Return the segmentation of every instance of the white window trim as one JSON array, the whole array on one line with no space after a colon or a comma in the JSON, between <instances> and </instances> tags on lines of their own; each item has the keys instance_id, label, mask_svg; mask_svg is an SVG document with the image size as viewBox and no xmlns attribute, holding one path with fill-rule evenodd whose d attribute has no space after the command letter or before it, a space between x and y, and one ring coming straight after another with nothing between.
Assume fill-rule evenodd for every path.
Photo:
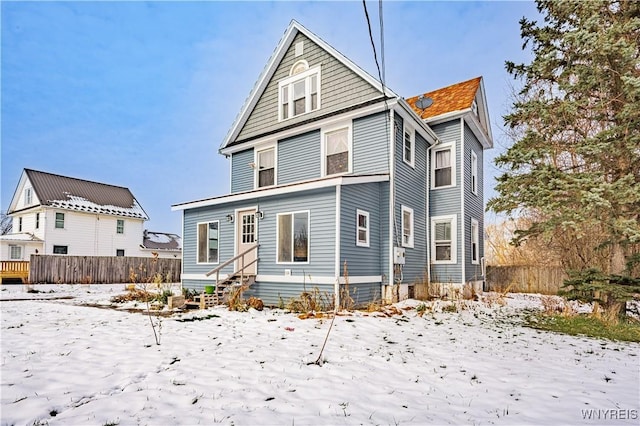
<instances>
[{"instance_id":1,"label":"white window trim","mask_svg":"<svg viewBox=\"0 0 640 426\"><path fill-rule=\"evenodd\" d=\"M416 152L415 137L415 130L411 127L403 123L402 144L402 154L403 162L409 165L410 167L415 168L415 156ZM411 147L411 158L408 162L405 155L406 145L406 141L405 134L409 133L410 137Z\"/></svg>"},{"instance_id":2,"label":"white window trim","mask_svg":"<svg viewBox=\"0 0 640 426\"><path fill-rule=\"evenodd\" d=\"M277 143L271 143L266 145L262 145L254 148L254 189L269 188L277 186L278 156ZM268 150L273 148L274 152L274 184L269 186L259 187L259 153Z\"/></svg>"},{"instance_id":3,"label":"white window trim","mask_svg":"<svg viewBox=\"0 0 640 426\"><path fill-rule=\"evenodd\" d=\"M356 246L363 247L370 247L370 216L369 212L363 210L357 209L356 212L356 233L355 237L356 241ZM366 228L361 228L359 225L359 216L366 216L366 224L367 224ZM366 241L360 241L359 234L360 230L364 230L366 233Z\"/></svg>"},{"instance_id":4,"label":"white window trim","mask_svg":"<svg viewBox=\"0 0 640 426\"><path fill-rule=\"evenodd\" d=\"M116 234L119 235L124 235L125 233L125 220L123 219L116 219ZM119 230L118 224L121 220L122 222L122 232L118 232Z\"/></svg>"},{"instance_id":5,"label":"white window trim","mask_svg":"<svg viewBox=\"0 0 640 426\"><path fill-rule=\"evenodd\" d=\"M284 212L276 214L276 244L275 263L283 265L304 265L310 263L311 253L311 237L310 233L311 223L311 219L310 210L300 210L298 211ZM280 224L279 217L285 215L292 215L292 226L294 226L294 220L293 216L300 213L306 213L308 221L307 237L308 241L307 254L307 261L301 262L302 261L297 262L293 261L289 262L281 262L278 260L279 256L279 240ZM292 244L294 244L293 237L293 232L292 235ZM292 260L293 258L293 250L292 252Z\"/></svg>"},{"instance_id":6,"label":"white window trim","mask_svg":"<svg viewBox=\"0 0 640 426\"><path fill-rule=\"evenodd\" d=\"M444 216L435 216L431 218L431 253L433 254L432 263L435 264L457 264L457 215L446 215ZM444 222L451 222L451 260L436 260L436 237L435 239L436 232L435 227L436 223L441 223Z\"/></svg>"},{"instance_id":7,"label":"white window trim","mask_svg":"<svg viewBox=\"0 0 640 426\"><path fill-rule=\"evenodd\" d=\"M307 61L303 59L299 59L301 60L298 60L292 65L290 69L289 74L290 77L294 76L298 76L309 70L309 66ZM305 70L294 75L294 72L295 68L300 64L304 65Z\"/></svg>"},{"instance_id":8,"label":"white window trim","mask_svg":"<svg viewBox=\"0 0 640 426\"><path fill-rule=\"evenodd\" d=\"M61 212L54 212L54 229L65 229L66 225L66 217L65 213ZM58 214L62 214L62 227L58 227L57 225L58 221L57 216Z\"/></svg>"},{"instance_id":9,"label":"white window trim","mask_svg":"<svg viewBox=\"0 0 640 426\"><path fill-rule=\"evenodd\" d=\"M22 232L23 230L23 217L21 216L19 217L18 218L18 232Z\"/></svg>"},{"instance_id":10,"label":"white window trim","mask_svg":"<svg viewBox=\"0 0 640 426\"><path fill-rule=\"evenodd\" d=\"M324 177L331 176L335 177L344 175L351 174L353 169L353 141L352 120L347 122L344 122L327 127L323 127L321 130L321 176ZM328 175L326 173L326 147L325 134L346 128L347 128L348 138L348 168L347 172L339 173Z\"/></svg>"},{"instance_id":11,"label":"white window trim","mask_svg":"<svg viewBox=\"0 0 640 426\"><path fill-rule=\"evenodd\" d=\"M452 142L448 143L440 144L433 148L431 152L431 189L436 189L451 188L456 186L456 162L457 164L456 154L455 143ZM450 185L435 187L435 179L436 153L445 150L451 150L451 183Z\"/></svg>"},{"instance_id":12,"label":"white window trim","mask_svg":"<svg viewBox=\"0 0 640 426\"><path fill-rule=\"evenodd\" d=\"M33 202L33 191L31 187L27 187L26 189L25 187L24 198L24 205L27 206L31 205Z\"/></svg>"},{"instance_id":13,"label":"white window trim","mask_svg":"<svg viewBox=\"0 0 640 426\"><path fill-rule=\"evenodd\" d=\"M210 221L197 222L196 227L196 264L207 265L216 265L220 263L220 243L221 239L220 237L221 233L220 226L220 220L212 220ZM209 224L212 223L218 223L218 257L216 262L200 262L199 249L198 232L200 224ZM207 245L208 247L209 234L208 236L209 229L207 226Z\"/></svg>"},{"instance_id":14,"label":"white window trim","mask_svg":"<svg viewBox=\"0 0 640 426\"><path fill-rule=\"evenodd\" d=\"M24 248L22 245L18 245L10 244L9 247L9 259L12 260L22 260L24 257ZM16 257L13 256L13 252L14 248L18 250L18 256Z\"/></svg>"},{"instance_id":15,"label":"white window trim","mask_svg":"<svg viewBox=\"0 0 640 426\"><path fill-rule=\"evenodd\" d=\"M402 205L401 206L401 226L400 230L401 234L401 246L409 248L414 248L415 226L415 218L414 211L412 208ZM409 237L409 241L405 243L404 236L404 213L406 212L410 213L411 220L410 227L411 233Z\"/></svg>"},{"instance_id":16,"label":"white window trim","mask_svg":"<svg viewBox=\"0 0 640 426\"><path fill-rule=\"evenodd\" d=\"M479 223L477 219L471 218L471 253L470 251L471 258L471 264L478 265L480 264L480 248L479 243L480 245L479 230ZM477 249L473 250L474 236L476 240L476 248ZM473 261L474 253L476 259ZM475 226L475 232L473 231Z\"/></svg>"},{"instance_id":17,"label":"white window trim","mask_svg":"<svg viewBox=\"0 0 640 426\"><path fill-rule=\"evenodd\" d=\"M478 196L478 159L477 155L475 151L471 150L471 191L474 195Z\"/></svg>"},{"instance_id":18,"label":"white window trim","mask_svg":"<svg viewBox=\"0 0 640 426\"><path fill-rule=\"evenodd\" d=\"M35 229L39 229L40 227L40 214L38 211L35 215Z\"/></svg>"},{"instance_id":19,"label":"white window trim","mask_svg":"<svg viewBox=\"0 0 640 426\"><path fill-rule=\"evenodd\" d=\"M305 71L286 78L282 80L278 83L278 121L284 121L303 116L312 112L317 111L321 108L321 66L317 65L308 69ZM297 115L293 115L293 83L305 79L305 91L306 103L305 112ZM310 109L311 104L310 89L311 76L317 75L317 108L313 110ZM288 102L289 106L288 118L283 118L282 109L283 102L282 95L282 88L285 86L289 86L288 94L289 98Z\"/></svg>"}]
</instances>

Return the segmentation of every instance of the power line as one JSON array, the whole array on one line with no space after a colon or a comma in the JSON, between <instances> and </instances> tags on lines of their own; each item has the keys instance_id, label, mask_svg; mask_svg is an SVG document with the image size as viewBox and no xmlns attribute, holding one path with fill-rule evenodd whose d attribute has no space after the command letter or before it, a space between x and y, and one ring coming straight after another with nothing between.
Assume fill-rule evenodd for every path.
<instances>
[{"instance_id":1,"label":"power line","mask_svg":"<svg viewBox=\"0 0 640 426\"><path fill-rule=\"evenodd\" d=\"M384 80L382 76L381 68L378 60L377 53L374 40L373 38L371 24L366 4L366 0L362 0L365 15L367 23L370 40L371 45L373 50L374 58L378 72L379 78L382 85L383 93L384 94L385 85ZM380 22L382 22L382 18L380 15ZM381 8L381 1L380 6Z\"/></svg>"}]
</instances>

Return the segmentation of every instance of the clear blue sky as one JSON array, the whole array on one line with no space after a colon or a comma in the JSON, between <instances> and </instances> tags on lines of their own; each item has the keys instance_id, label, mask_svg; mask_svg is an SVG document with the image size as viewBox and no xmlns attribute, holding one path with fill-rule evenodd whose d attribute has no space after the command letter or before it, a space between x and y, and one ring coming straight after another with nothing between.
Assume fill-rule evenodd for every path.
<instances>
[{"instance_id":1,"label":"clear blue sky","mask_svg":"<svg viewBox=\"0 0 640 426\"><path fill-rule=\"evenodd\" d=\"M181 214L170 210L172 204L225 194L229 191L229 162L216 152L291 19L295 19L373 75L377 75L361 2L41 2L1 2L1 9L1 210L6 211L23 167L128 187L149 215L148 230L181 233ZM491 161L507 142L501 131L502 115L508 110L512 81L504 69L504 60L523 61L531 56L522 50L518 20L522 17L538 16L533 2L427 2L384 2L385 57L387 86L406 98L480 75L484 76L496 148L485 157L485 194L491 197L496 173ZM378 3L367 3L378 45Z\"/></svg>"}]
</instances>

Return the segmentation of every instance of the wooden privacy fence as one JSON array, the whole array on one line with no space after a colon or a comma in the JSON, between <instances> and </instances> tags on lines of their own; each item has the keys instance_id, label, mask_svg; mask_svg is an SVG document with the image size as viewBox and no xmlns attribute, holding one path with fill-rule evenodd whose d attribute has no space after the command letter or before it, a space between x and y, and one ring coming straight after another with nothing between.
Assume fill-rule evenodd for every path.
<instances>
[{"instance_id":1,"label":"wooden privacy fence","mask_svg":"<svg viewBox=\"0 0 640 426\"><path fill-rule=\"evenodd\" d=\"M77 256L42 255L32 255L30 260L29 283L58 283L75 284L82 283L86 284L95 283L103 284L132 282L131 273L136 274L135 282L150 282L156 274L161 273L165 282L180 282L181 259L133 257Z\"/></svg>"},{"instance_id":2,"label":"wooden privacy fence","mask_svg":"<svg viewBox=\"0 0 640 426\"><path fill-rule=\"evenodd\" d=\"M563 268L559 267L531 266L487 266L486 275L486 282L485 291L492 291L503 292L508 289L509 292L530 293L538 293L550 295L557 294L567 276Z\"/></svg>"}]
</instances>

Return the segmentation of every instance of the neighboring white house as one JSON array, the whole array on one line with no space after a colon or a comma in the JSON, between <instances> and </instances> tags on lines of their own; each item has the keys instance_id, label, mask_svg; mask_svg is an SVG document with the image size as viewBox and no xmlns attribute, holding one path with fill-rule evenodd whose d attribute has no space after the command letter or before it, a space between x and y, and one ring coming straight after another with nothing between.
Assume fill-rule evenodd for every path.
<instances>
[{"instance_id":1,"label":"neighboring white house","mask_svg":"<svg viewBox=\"0 0 640 426\"><path fill-rule=\"evenodd\" d=\"M32 170L24 169L7 212L12 218L13 225L11 234L0 236L0 260L29 260L31 254L47 254L94 256L133 256L152 257L157 251L147 249L144 244L144 222L149 218L128 188L121 187ZM172 257L181 250L164 250Z\"/></svg>"}]
</instances>

